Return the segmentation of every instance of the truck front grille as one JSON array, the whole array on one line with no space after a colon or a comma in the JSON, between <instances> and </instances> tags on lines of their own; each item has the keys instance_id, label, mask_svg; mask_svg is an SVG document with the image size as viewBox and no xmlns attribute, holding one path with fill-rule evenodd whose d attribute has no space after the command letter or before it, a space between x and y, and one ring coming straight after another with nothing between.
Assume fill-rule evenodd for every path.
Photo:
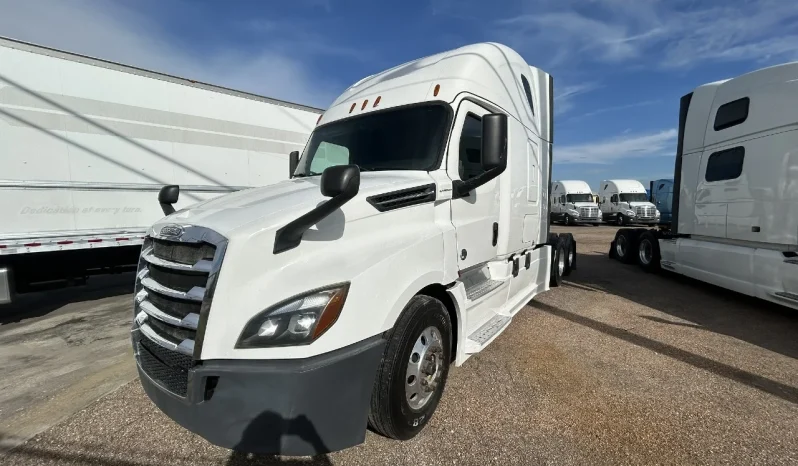
<instances>
[{"instance_id":1,"label":"truck front grille","mask_svg":"<svg viewBox=\"0 0 798 466\"><path fill-rule=\"evenodd\" d=\"M598 207L580 207L580 218L587 219L596 219L600 216Z\"/></svg>"},{"instance_id":2,"label":"truck front grille","mask_svg":"<svg viewBox=\"0 0 798 466\"><path fill-rule=\"evenodd\" d=\"M635 207L635 213L637 218L655 218L655 208L651 206L643 206L641 207Z\"/></svg>"},{"instance_id":3,"label":"truck front grille","mask_svg":"<svg viewBox=\"0 0 798 466\"><path fill-rule=\"evenodd\" d=\"M134 303L134 320L132 338L137 361L142 371L160 386L178 396L185 397L187 392L189 370L198 362L204 328L227 242L222 236L208 229L190 226L185 228L182 236L178 239L169 239L156 236L146 238L142 249L137 276Z\"/></svg>"}]
</instances>

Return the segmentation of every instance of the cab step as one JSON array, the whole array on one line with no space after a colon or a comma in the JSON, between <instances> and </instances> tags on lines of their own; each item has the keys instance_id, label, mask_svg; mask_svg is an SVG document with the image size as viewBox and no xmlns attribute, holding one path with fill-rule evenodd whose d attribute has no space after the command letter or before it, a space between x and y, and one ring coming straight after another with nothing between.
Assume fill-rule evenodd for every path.
<instances>
[{"instance_id":1,"label":"cab step","mask_svg":"<svg viewBox=\"0 0 798 466\"><path fill-rule=\"evenodd\" d=\"M481 297L486 295L498 288L505 282L500 280L496 280L488 279L477 284L469 288L466 288L466 296L469 301L475 301Z\"/></svg>"},{"instance_id":2,"label":"cab step","mask_svg":"<svg viewBox=\"0 0 798 466\"><path fill-rule=\"evenodd\" d=\"M508 326L513 317L502 315L496 315L489 320L470 335L469 336L466 343L466 353L471 354L479 352L496 336Z\"/></svg>"}]
</instances>

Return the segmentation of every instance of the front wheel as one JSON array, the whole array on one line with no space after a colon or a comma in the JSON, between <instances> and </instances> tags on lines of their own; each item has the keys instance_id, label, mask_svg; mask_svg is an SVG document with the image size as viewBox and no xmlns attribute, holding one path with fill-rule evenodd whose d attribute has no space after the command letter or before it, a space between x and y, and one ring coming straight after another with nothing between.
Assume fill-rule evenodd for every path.
<instances>
[{"instance_id":1,"label":"front wheel","mask_svg":"<svg viewBox=\"0 0 798 466\"><path fill-rule=\"evenodd\" d=\"M616 218L616 224L619 226L623 226L627 223L624 215L619 213Z\"/></svg>"},{"instance_id":2,"label":"front wheel","mask_svg":"<svg viewBox=\"0 0 798 466\"><path fill-rule=\"evenodd\" d=\"M372 393L369 423L373 430L387 437L399 440L407 440L416 436L431 418L438 404L444 389L451 359L451 323L448 311L440 300L424 295L417 295L409 302L390 334L382 361L378 369Z\"/></svg>"},{"instance_id":3,"label":"front wheel","mask_svg":"<svg viewBox=\"0 0 798 466\"><path fill-rule=\"evenodd\" d=\"M572 220L570 215L566 214L565 216L564 223L567 226L569 226L573 224Z\"/></svg>"}]
</instances>

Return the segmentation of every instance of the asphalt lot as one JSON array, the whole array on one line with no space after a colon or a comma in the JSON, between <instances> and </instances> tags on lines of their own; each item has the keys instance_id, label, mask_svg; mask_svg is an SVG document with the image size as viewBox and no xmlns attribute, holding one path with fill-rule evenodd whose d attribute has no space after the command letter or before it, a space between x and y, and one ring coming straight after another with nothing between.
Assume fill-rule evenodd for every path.
<instances>
[{"instance_id":1,"label":"asphalt lot","mask_svg":"<svg viewBox=\"0 0 798 466\"><path fill-rule=\"evenodd\" d=\"M283 461L269 457L244 457L213 446L179 427L152 406L135 379L130 383L133 364L126 345L130 296L125 290L59 307L60 300L38 309L32 302L31 317L0 325L0 369L17 375L0 379L0 420L11 411L18 424L0 422L0 436L23 438L19 426L33 427L18 420L30 412L47 413L51 406L75 413L60 422L54 415L49 428L0 458L7 465L112 465L403 464L798 464L798 313L679 277L650 275L606 258L614 227L572 227L579 245L578 271L559 288L539 296L490 347L451 372L443 400L426 430L413 441L398 443L369 433L363 445L320 458ZM100 317L91 326L75 320L83 315ZM81 359L103 361L104 370L88 363L76 364ZM92 403L98 392L111 390L116 385L125 385ZM33 348L40 358L26 361L23 354ZM61 369L65 356L78 374ZM49 348L50 361L42 355L41 348ZM90 396L84 393L89 386L95 389ZM81 340L70 347L70 338ZM98 342L98 335L112 337Z\"/></svg>"}]
</instances>

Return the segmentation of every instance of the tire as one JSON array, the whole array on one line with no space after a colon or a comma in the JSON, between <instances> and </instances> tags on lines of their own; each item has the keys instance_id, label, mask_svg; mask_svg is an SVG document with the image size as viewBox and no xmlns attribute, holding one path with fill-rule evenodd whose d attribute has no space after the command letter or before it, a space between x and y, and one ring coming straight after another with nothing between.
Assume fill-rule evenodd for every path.
<instances>
[{"instance_id":1,"label":"tire","mask_svg":"<svg viewBox=\"0 0 798 466\"><path fill-rule=\"evenodd\" d=\"M384 354L375 378L368 421L372 429L383 436L398 440L407 440L416 436L432 417L444 390L451 360L452 338L451 321L447 309L440 300L424 295L417 295L407 304L396 324L390 332ZM419 364L423 370L425 353L433 358L426 363L436 365L433 375L409 375L415 354L419 354ZM436 384L430 393L422 386L423 382ZM411 405L411 393L416 393L415 403L424 402L417 406ZM437 345L434 338L430 329L436 329L438 338ZM410 376L414 378L412 385L408 388Z\"/></svg>"},{"instance_id":2,"label":"tire","mask_svg":"<svg viewBox=\"0 0 798 466\"><path fill-rule=\"evenodd\" d=\"M616 224L619 226L623 226L627 224L626 220L624 215L619 213L616 217Z\"/></svg>"},{"instance_id":3,"label":"tire","mask_svg":"<svg viewBox=\"0 0 798 466\"><path fill-rule=\"evenodd\" d=\"M563 243L561 241L557 241L553 250L552 257L552 266L550 272L550 288L559 287L561 283L566 261L565 251Z\"/></svg>"},{"instance_id":4,"label":"tire","mask_svg":"<svg viewBox=\"0 0 798 466\"><path fill-rule=\"evenodd\" d=\"M570 215L566 214L565 216L564 223L566 226L570 226L573 223Z\"/></svg>"},{"instance_id":5,"label":"tire","mask_svg":"<svg viewBox=\"0 0 798 466\"><path fill-rule=\"evenodd\" d=\"M650 273L658 271L660 268L660 260L661 260L659 244L655 235L649 231L645 231L640 235L636 249L637 253L636 257L638 265L645 271Z\"/></svg>"},{"instance_id":6,"label":"tire","mask_svg":"<svg viewBox=\"0 0 798 466\"><path fill-rule=\"evenodd\" d=\"M569 274L573 271L577 270L577 262L576 241L571 233L567 233L569 239L569 243L567 251L569 255L568 254Z\"/></svg>"},{"instance_id":7,"label":"tire","mask_svg":"<svg viewBox=\"0 0 798 466\"><path fill-rule=\"evenodd\" d=\"M573 239L569 233L562 233L559 239L561 244L563 248L563 257L565 258L565 262L562 274L563 277L569 276L572 270L571 265L571 256L569 253L570 249L570 245Z\"/></svg>"},{"instance_id":8,"label":"tire","mask_svg":"<svg viewBox=\"0 0 798 466\"><path fill-rule=\"evenodd\" d=\"M630 229L620 229L616 234L615 240L613 242L613 249L614 257L626 264L634 262L636 256L635 252L637 247L637 236L635 231Z\"/></svg>"}]
</instances>

